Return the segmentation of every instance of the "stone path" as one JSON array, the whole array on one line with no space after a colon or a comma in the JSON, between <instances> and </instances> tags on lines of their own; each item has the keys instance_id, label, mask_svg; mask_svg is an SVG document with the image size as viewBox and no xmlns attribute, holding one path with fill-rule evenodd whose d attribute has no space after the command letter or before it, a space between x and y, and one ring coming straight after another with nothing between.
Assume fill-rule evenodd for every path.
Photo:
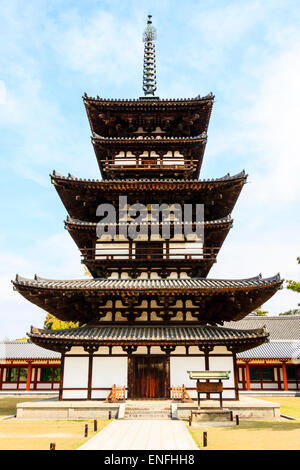
<instances>
[{"instance_id":1,"label":"stone path","mask_svg":"<svg viewBox=\"0 0 300 470\"><path fill-rule=\"evenodd\" d=\"M126 420L122 421L116 420L107 425L106 427L77 450L199 450L185 425L182 421L162 420L140 420Z\"/></svg>"}]
</instances>

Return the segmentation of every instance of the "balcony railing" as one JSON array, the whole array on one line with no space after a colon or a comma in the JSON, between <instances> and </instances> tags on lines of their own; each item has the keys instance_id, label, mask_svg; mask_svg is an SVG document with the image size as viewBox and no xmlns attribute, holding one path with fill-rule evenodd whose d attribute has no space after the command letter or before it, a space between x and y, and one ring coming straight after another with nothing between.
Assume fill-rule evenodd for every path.
<instances>
[{"instance_id":1,"label":"balcony railing","mask_svg":"<svg viewBox=\"0 0 300 470\"><path fill-rule=\"evenodd\" d=\"M215 260L219 251L218 247L201 249L197 248L193 249L189 248L170 248L169 250L157 248L150 248L152 249L143 248L139 249L127 247L122 247L108 248L100 247L90 249L84 248L80 249L82 255L85 261L107 261L111 260L143 261L155 261L178 260Z\"/></svg>"},{"instance_id":2,"label":"balcony railing","mask_svg":"<svg viewBox=\"0 0 300 470\"><path fill-rule=\"evenodd\" d=\"M116 159L106 160L102 162L102 166L105 171L113 170L117 170L128 171L134 169L138 169L142 171L147 170L162 170L191 171L196 169L198 164L198 160L192 159L182 159L177 158L159 159L131 158L114 158Z\"/></svg>"}]
</instances>

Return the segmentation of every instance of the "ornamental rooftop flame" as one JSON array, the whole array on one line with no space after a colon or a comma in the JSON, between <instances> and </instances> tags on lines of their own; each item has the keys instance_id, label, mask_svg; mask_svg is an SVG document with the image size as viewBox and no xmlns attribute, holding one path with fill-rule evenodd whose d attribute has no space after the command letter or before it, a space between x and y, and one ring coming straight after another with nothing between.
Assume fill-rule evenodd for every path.
<instances>
[{"instance_id":1,"label":"ornamental rooftop flame","mask_svg":"<svg viewBox=\"0 0 300 470\"><path fill-rule=\"evenodd\" d=\"M144 49L144 60L143 83L143 90L146 97L150 95L153 97L157 88L156 87L156 73L155 52L155 48L154 41L157 37L155 28L152 26L151 15L148 15L147 27L146 28L143 35L143 40L145 44Z\"/></svg>"}]
</instances>

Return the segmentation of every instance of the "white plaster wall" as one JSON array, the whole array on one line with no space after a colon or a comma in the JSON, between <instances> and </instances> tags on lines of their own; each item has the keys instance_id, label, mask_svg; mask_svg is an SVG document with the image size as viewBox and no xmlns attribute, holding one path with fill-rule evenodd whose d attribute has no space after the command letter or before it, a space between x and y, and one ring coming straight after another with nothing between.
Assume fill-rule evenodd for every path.
<instances>
[{"instance_id":1,"label":"white plaster wall","mask_svg":"<svg viewBox=\"0 0 300 470\"><path fill-rule=\"evenodd\" d=\"M278 384L276 383L271 383L267 381L263 382L263 389L276 389L277 391L278 387Z\"/></svg>"},{"instance_id":2,"label":"white plaster wall","mask_svg":"<svg viewBox=\"0 0 300 470\"><path fill-rule=\"evenodd\" d=\"M105 355L109 354L109 347L107 346L102 346L104 347L99 347L98 352L97 350L97 354L105 354Z\"/></svg>"},{"instance_id":3,"label":"white plaster wall","mask_svg":"<svg viewBox=\"0 0 300 470\"><path fill-rule=\"evenodd\" d=\"M87 388L88 384L88 367L89 357L65 357L64 370L63 384L63 388ZM78 398L87 398L87 390L83 390L79 391L73 390L65 391L64 389L63 394L63 398L69 398L67 399Z\"/></svg>"},{"instance_id":4,"label":"white plaster wall","mask_svg":"<svg viewBox=\"0 0 300 470\"><path fill-rule=\"evenodd\" d=\"M158 346L151 346L151 354L157 354L162 355L162 351L160 347Z\"/></svg>"},{"instance_id":5,"label":"white plaster wall","mask_svg":"<svg viewBox=\"0 0 300 470\"><path fill-rule=\"evenodd\" d=\"M205 365L204 354L203 356L193 357L187 357L189 356L182 357L178 357L170 356L170 386L180 386L183 384L187 387L196 387L196 380L190 380L189 377L188 370L205 370ZM188 391L188 392L192 399L197 397L197 391Z\"/></svg>"},{"instance_id":6,"label":"white plaster wall","mask_svg":"<svg viewBox=\"0 0 300 470\"><path fill-rule=\"evenodd\" d=\"M17 384L10 383L8 384L4 384L2 385L2 389L15 389L17 388Z\"/></svg>"},{"instance_id":7,"label":"white plaster wall","mask_svg":"<svg viewBox=\"0 0 300 470\"><path fill-rule=\"evenodd\" d=\"M189 349L189 354L194 354L198 355L201 354L199 348L196 346L190 346Z\"/></svg>"},{"instance_id":8,"label":"white plaster wall","mask_svg":"<svg viewBox=\"0 0 300 470\"><path fill-rule=\"evenodd\" d=\"M228 380L223 380L223 388L235 387L234 380L234 375L233 358L231 354L230 356L226 357L217 357L209 356L209 370L222 371L230 371L229 378ZM235 398L235 390L223 390L223 398ZM211 398L219 398L219 394L211 394Z\"/></svg>"},{"instance_id":9,"label":"white plaster wall","mask_svg":"<svg viewBox=\"0 0 300 470\"><path fill-rule=\"evenodd\" d=\"M39 385L38 383L36 388L39 389L50 389L51 385L49 384L44 383L40 383ZM33 384L32 383L31 388L33 388Z\"/></svg>"},{"instance_id":10,"label":"white plaster wall","mask_svg":"<svg viewBox=\"0 0 300 470\"><path fill-rule=\"evenodd\" d=\"M83 391L77 390L79 391L74 390L66 391L64 389L63 394L63 399L71 399L69 400L76 399L87 399L87 392L82 390Z\"/></svg>"},{"instance_id":11,"label":"white plaster wall","mask_svg":"<svg viewBox=\"0 0 300 470\"><path fill-rule=\"evenodd\" d=\"M124 355L126 354L122 348L121 346L116 346L112 347L112 353L113 355L115 354L119 354L117 355L121 354Z\"/></svg>"},{"instance_id":12,"label":"white plaster wall","mask_svg":"<svg viewBox=\"0 0 300 470\"><path fill-rule=\"evenodd\" d=\"M26 382L24 383L19 383L19 390L26 390Z\"/></svg>"},{"instance_id":13,"label":"white plaster wall","mask_svg":"<svg viewBox=\"0 0 300 470\"><path fill-rule=\"evenodd\" d=\"M127 386L127 357L93 357L92 384L92 388L111 388L113 384L120 386ZM106 398L110 391L92 391L92 398Z\"/></svg>"},{"instance_id":14,"label":"white plaster wall","mask_svg":"<svg viewBox=\"0 0 300 470\"><path fill-rule=\"evenodd\" d=\"M78 346L73 346L70 351L66 354L66 357L69 356L76 354L84 355L88 355L88 352L84 350L84 348L80 346L76 347Z\"/></svg>"},{"instance_id":15,"label":"white plaster wall","mask_svg":"<svg viewBox=\"0 0 300 470\"><path fill-rule=\"evenodd\" d=\"M139 346L135 352L133 352L133 355L143 354L147 354L148 350L146 346L141 346L140 348Z\"/></svg>"},{"instance_id":16,"label":"white plaster wall","mask_svg":"<svg viewBox=\"0 0 300 470\"><path fill-rule=\"evenodd\" d=\"M227 346L215 346L211 354L223 354L227 355L232 356L232 353L225 347Z\"/></svg>"},{"instance_id":17,"label":"white plaster wall","mask_svg":"<svg viewBox=\"0 0 300 470\"><path fill-rule=\"evenodd\" d=\"M186 353L186 348L183 346L177 346L174 352L172 352L172 355L183 354L185 355Z\"/></svg>"},{"instance_id":18,"label":"white plaster wall","mask_svg":"<svg viewBox=\"0 0 300 470\"><path fill-rule=\"evenodd\" d=\"M129 244L127 243L119 243L113 242L115 243L96 243L96 249L95 258L98 259L106 259L107 254L108 255L114 255L119 259L127 258L129 253Z\"/></svg>"}]
</instances>

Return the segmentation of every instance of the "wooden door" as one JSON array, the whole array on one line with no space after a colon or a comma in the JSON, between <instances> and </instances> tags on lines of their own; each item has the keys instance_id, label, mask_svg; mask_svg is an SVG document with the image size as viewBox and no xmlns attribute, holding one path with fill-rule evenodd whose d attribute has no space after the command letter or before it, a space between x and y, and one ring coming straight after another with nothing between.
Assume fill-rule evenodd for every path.
<instances>
[{"instance_id":1,"label":"wooden door","mask_svg":"<svg viewBox=\"0 0 300 470\"><path fill-rule=\"evenodd\" d=\"M133 369L132 378L133 382L132 387L132 398L143 398L147 399L154 398L162 398L166 397L167 384L166 383L166 357L133 356Z\"/></svg>"}]
</instances>

